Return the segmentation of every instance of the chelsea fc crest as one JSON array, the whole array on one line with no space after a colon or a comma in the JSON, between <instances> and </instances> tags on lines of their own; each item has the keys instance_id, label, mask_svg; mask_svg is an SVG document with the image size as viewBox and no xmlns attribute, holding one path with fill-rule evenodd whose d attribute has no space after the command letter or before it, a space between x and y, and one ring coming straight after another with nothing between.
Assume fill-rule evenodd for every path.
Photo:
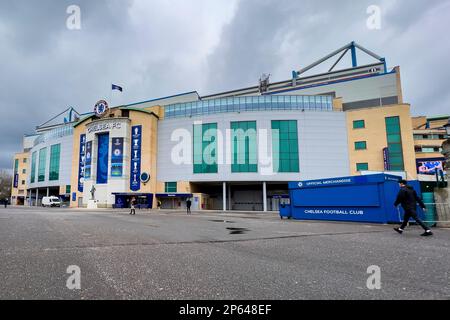
<instances>
[{"instance_id":1,"label":"chelsea fc crest","mask_svg":"<svg viewBox=\"0 0 450 320\"><path fill-rule=\"evenodd\" d=\"M97 102L94 108L94 113L95 111L96 116L101 117L105 116L108 113L109 109L108 103L104 100L101 100Z\"/></svg>"}]
</instances>

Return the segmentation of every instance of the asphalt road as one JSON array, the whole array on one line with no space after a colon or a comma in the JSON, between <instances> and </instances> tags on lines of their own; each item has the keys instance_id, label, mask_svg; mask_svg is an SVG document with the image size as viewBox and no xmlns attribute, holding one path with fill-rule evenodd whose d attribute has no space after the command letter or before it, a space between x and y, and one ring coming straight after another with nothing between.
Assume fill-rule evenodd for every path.
<instances>
[{"instance_id":1,"label":"asphalt road","mask_svg":"<svg viewBox=\"0 0 450 320\"><path fill-rule=\"evenodd\" d=\"M92 212L83 210L28 208L0 208L0 299L230 299L234 300L273 299L293 300L308 299L450 299L450 230L436 230L433 238L420 238L421 230L414 226L402 236L394 233L391 226L339 223L306 222L281 220L274 214L249 214L197 213L187 216L179 212L140 212L134 217L123 211L102 211ZM81 269L81 290L70 290L65 286L68 278L67 268L74 265ZM381 273L381 290L369 290L366 285L369 275L366 270L373 265L379 266Z\"/></svg>"}]
</instances>

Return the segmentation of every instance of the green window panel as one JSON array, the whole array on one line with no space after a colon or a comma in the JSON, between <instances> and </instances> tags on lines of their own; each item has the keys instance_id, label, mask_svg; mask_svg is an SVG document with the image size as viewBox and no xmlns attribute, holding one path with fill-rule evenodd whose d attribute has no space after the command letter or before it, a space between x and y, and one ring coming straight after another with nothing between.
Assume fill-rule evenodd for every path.
<instances>
[{"instance_id":1,"label":"green window panel","mask_svg":"<svg viewBox=\"0 0 450 320\"><path fill-rule=\"evenodd\" d=\"M256 121L243 121L241 122L231 122L231 137L233 142L232 147L232 162L231 169L233 173L254 172L258 172L257 159L257 142Z\"/></svg>"},{"instance_id":2,"label":"green window panel","mask_svg":"<svg viewBox=\"0 0 450 320\"><path fill-rule=\"evenodd\" d=\"M402 143L401 134L400 117L396 116L394 117L388 117L385 119L386 125L387 140L388 144L389 154L389 161L390 169L394 171L404 171L404 163Z\"/></svg>"},{"instance_id":3,"label":"green window panel","mask_svg":"<svg viewBox=\"0 0 450 320\"><path fill-rule=\"evenodd\" d=\"M66 185L66 194L70 194L71 192L71 185Z\"/></svg>"},{"instance_id":4,"label":"green window panel","mask_svg":"<svg viewBox=\"0 0 450 320\"><path fill-rule=\"evenodd\" d=\"M353 121L353 128L356 129L364 129L365 127L365 120L355 120L357 121Z\"/></svg>"},{"instance_id":5,"label":"green window panel","mask_svg":"<svg viewBox=\"0 0 450 320\"><path fill-rule=\"evenodd\" d=\"M177 182L166 182L165 185L165 192L168 193L176 193L177 191Z\"/></svg>"},{"instance_id":6,"label":"green window panel","mask_svg":"<svg viewBox=\"0 0 450 320\"><path fill-rule=\"evenodd\" d=\"M211 124L194 125L193 130L194 134L193 145L194 174L216 173L218 172L217 155L217 123L209 123Z\"/></svg>"},{"instance_id":7,"label":"green window panel","mask_svg":"<svg viewBox=\"0 0 450 320\"><path fill-rule=\"evenodd\" d=\"M60 144L55 145L51 146L50 157L50 162L49 179L50 181L54 181L59 180L60 162Z\"/></svg>"},{"instance_id":8,"label":"green window panel","mask_svg":"<svg viewBox=\"0 0 450 320\"><path fill-rule=\"evenodd\" d=\"M32 156L31 173L30 181L31 183L35 183L36 169L37 152L33 152Z\"/></svg>"},{"instance_id":9,"label":"green window panel","mask_svg":"<svg viewBox=\"0 0 450 320\"><path fill-rule=\"evenodd\" d=\"M272 121L272 145L274 168L275 171L281 173L300 172L299 163L298 131L297 121L293 120L282 120L280 121Z\"/></svg>"},{"instance_id":10,"label":"green window panel","mask_svg":"<svg viewBox=\"0 0 450 320\"><path fill-rule=\"evenodd\" d=\"M360 142L355 142L355 150L366 150L367 148L367 142L365 141L358 141Z\"/></svg>"},{"instance_id":11,"label":"green window panel","mask_svg":"<svg viewBox=\"0 0 450 320\"><path fill-rule=\"evenodd\" d=\"M15 159L14 170L14 174L17 174L18 173L19 163L19 159Z\"/></svg>"},{"instance_id":12,"label":"green window panel","mask_svg":"<svg viewBox=\"0 0 450 320\"><path fill-rule=\"evenodd\" d=\"M38 173L38 182L42 182L45 181L45 175L46 163L47 149L45 148L41 149L40 148L39 154Z\"/></svg>"},{"instance_id":13,"label":"green window panel","mask_svg":"<svg viewBox=\"0 0 450 320\"><path fill-rule=\"evenodd\" d=\"M356 166L357 171L368 171L369 169L368 163L357 163Z\"/></svg>"}]
</instances>

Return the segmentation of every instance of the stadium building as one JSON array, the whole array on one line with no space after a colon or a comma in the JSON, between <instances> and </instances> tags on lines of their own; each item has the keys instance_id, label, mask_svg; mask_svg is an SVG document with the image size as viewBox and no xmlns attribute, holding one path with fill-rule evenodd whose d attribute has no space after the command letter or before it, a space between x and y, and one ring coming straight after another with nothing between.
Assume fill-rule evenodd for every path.
<instances>
[{"instance_id":1,"label":"stadium building","mask_svg":"<svg viewBox=\"0 0 450 320\"><path fill-rule=\"evenodd\" d=\"M24 153L18 154L16 158L27 158L27 177L18 177L25 181L24 204L38 205L45 194L65 197L72 207L127 207L131 198L136 198L141 207L155 208L160 201L163 209L184 209L186 198L192 199L194 210L236 210L263 211L278 210L279 204L288 200L288 182L364 174L368 172L398 172L411 179L417 179L417 174L410 106L403 99L399 66L388 70L385 59L353 42L299 71L294 71L290 80L271 83L269 77L262 77L256 86L203 96L193 92L110 108L106 101L98 101L92 113L80 114L71 108L51 121L37 128L36 134L28 138ZM309 76L303 74L333 57L339 58L328 72ZM352 65L349 69L333 70L347 52L351 54ZM375 59L374 63L360 66L357 62L357 49Z\"/></svg>"}]
</instances>

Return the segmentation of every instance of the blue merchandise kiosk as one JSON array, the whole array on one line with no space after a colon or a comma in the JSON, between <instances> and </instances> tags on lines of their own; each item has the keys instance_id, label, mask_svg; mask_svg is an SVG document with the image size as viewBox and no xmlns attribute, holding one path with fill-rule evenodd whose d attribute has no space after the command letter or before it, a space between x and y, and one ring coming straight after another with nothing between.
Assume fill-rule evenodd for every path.
<instances>
[{"instance_id":1,"label":"blue merchandise kiosk","mask_svg":"<svg viewBox=\"0 0 450 320\"><path fill-rule=\"evenodd\" d=\"M403 210L398 210L393 206L399 190L398 182L401 178L397 176L382 174L359 176L297 182L289 183L291 205L280 209L280 215L284 217L289 216L298 220L319 220L376 223L400 223L403 218ZM408 182L420 196L420 185L418 181ZM419 208L418 215L423 218L423 211Z\"/></svg>"}]
</instances>

